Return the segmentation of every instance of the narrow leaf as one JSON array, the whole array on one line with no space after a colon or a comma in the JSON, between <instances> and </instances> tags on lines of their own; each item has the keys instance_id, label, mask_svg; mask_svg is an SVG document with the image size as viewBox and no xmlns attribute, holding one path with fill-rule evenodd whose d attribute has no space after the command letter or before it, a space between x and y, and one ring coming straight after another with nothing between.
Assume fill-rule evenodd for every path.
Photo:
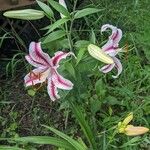
<instances>
[{"instance_id":1,"label":"narrow leaf","mask_svg":"<svg viewBox=\"0 0 150 150\"><path fill-rule=\"evenodd\" d=\"M44 127L50 130L60 137L64 139L70 143L70 145L71 143L73 147L77 150L86 150L84 147L75 140L63 133L51 127L45 125L41 125Z\"/></svg>"},{"instance_id":2,"label":"narrow leaf","mask_svg":"<svg viewBox=\"0 0 150 150\"><path fill-rule=\"evenodd\" d=\"M69 19L67 18L63 18L57 21L53 24L47 27L47 29L49 29L47 33L45 34L48 34L57 28L59 28L62 24L66 23Z\"/></svg>"},{"instance_id":3,"label":"narrow leaf","mask_svg":"<svg viewBox=\"0 0 150 150\"><path fill-rule=\"evenodd\" d=\"M48 1L52 7L58 11L58 12L63 14L64 16L69 17L70 17L70 14L66 8L61 5L57 2L53 0L48 0Z\"/></svg>"},{"instance_id":4,"label":"narrow leaf","mask_svg":"<svg viewBox=\"0 0 150 150\"><path fill-rule=\"evenodd\" d=\"M65 36L67 34L63 31L61 30L57 30L59 31L56 31L50 34L44 39L43 44L49 43L56 40L61 38Z\"/></svg>"},{"instance_id":5,"label":"narrow leaf","mask_svg":"<svg viewBox=\"0 0 150 150\"><path fill-rule=\"evenodd\" d=\"M91 14L96 13L100 11L102 11L102 9L90 8L87 8L77 11L74 17L76 19L84 17Z\"/></svg>"},{"instance_id":6,"label":"narrow leaf","mask_svg":"<svg viewBox=\"0 0 150 150\"><path fill-rule=\"evenodd\" d=\"M4 146L0 145L0 150L26 150L24 149L11 146L7 146L3 145Z\"/></svg>"},{"instance_id":7,"label":"narrow leaf","mask_svg":"<svg viewBox=\"0 0 150 150\"><path fill-rule=\"evenodd\" d=\"M43 144L48 144L58 147L64 148L70 150L70 149L75 150L73 146L68 142L65 140L57 138L45 136L27 136L29 137L25 137L15 138L14 140L19 142L32 143L37 144L41 144L45 145Z\"/></svg>"},{"instance_id":8,"label":"narrow leaf","mask_svg":"<svg viewBox=\"0 0 150 150\"><path fill-rule=\"evenodd\" d=\"M91 35L90 39L91 43L96 44L96 36L93 29L91 31Z\"/></svg>"},{"instance_id":9,"label":"narrow leaf","mask_svg":"<svg viewBox=\"0 0 150 150\"><path fill-rule=\"evenodd\" d=\"M82 130L83 130L84 133L90 145L94 150L97 149L96 146L95 138L93 134L92 130L89 125L87 121L86 121L84 116L82 112L81 113L81 108L79 106L75 105L71 102L69 100L70 104L70 105L75 116L77 120L78 120Z\"/></svg>"},{"instance_id":10,"label":"narrow leaf","mask_svg":"<svg viewBox=\"0 0 150 150\"><path fill-rule=\"evenodd\" d=\"M36 0L38 4L41 8L46 14L47 17L49 18L54 17L54 14L52 10L49 6L42 2L38 0Z\"/></svg>"}]
</instances>

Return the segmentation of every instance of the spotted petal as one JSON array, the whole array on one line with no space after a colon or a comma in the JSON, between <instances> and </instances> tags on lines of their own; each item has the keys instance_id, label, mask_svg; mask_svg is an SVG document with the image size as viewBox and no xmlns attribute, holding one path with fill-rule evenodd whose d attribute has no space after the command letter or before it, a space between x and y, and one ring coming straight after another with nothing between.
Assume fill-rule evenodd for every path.
<instances>
[{"instance_id":1,"label":"spotted petal","mask_svg":"<svg viewBox=\"0 0 150 150\"><path fill-rule=\"evenodd\" d=\"M32 59L35 63L40 64L44 66L50 66L51 64L50 65L51 60L48 54L44 53L41 48L41 43L39 42L40 43L31 42L30 46L29 47L29 54Z\"/></svg>"},{"instance_id":2,"label":"spotted petal","mask_svg":"<svg viewBox=\"0 0 150 150\"><path fill-rule=\"evenodd\" d=\"M41 83L43 83L46 79L48 77L49 71L48 69L38 68L39 69L35 69L33 70L24 77L25 84L26 88L28 86L35 85Z\"/></svg>"},{"instance_id":3,"label":"spotted petal","mask_svg":"<svg viewBox=\"0 0 150 150\"><path fill-rule=\"evenodd\" d=\"M60 98L59 94L58 96L58 91L56 86L55 85L55 84L51 78L50 79L49 77L48 82L47 90L51 100L54 101Z\"/></svg>"},{"instance_id":4,"label":"spotted petal","mask_svg":"<svg viewBox=\"0 0 150 150\"><path fill-rule=\"evenodd\" d=\"M53 83L54 82L56 86L57 87L61 89L70 90L73 88L73 83L67 79L66 79L63 77L55 70L55 72L53 72L52 79Z\"/></svg>"},{"instance_id":5,"label":"spotted petal","mask_svg":"<svg viewBox=\"0 0 150 150\"><path fill-rule=\"evenodd\" d=\"M116 68L118 72L116 76L112 76L113 78L117 78L121 73L123 69L122 66L122 65L119 59L115 57L113 57L113 58L115 65Z\"/></svg>"},{"instance_id":6,"label":"spotted petal","mask_svg":"<svg viewBox=\"0 0 150 150\"><path fill-rule=\"evenodd\" d=\"M66 57L71 55L75 56L74 53L70 52L66 53L68 52L59 51L57 52L56 52L54 57L52 58L52 62L53 66L59 66L59 64L62 59L66 59Z\"/></svg>"}]
</instances>

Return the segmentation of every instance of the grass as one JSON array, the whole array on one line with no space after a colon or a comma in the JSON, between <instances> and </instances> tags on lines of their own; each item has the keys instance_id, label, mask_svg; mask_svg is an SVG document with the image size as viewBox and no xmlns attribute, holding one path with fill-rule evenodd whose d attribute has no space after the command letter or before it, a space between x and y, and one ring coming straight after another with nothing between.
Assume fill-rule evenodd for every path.
<instances>
[{"instance_id":1,"label":"grass","mask_svg":"<svg viewBox=\"0 0 150 150\"><path fill-rule=\"evenodd\" d=\"M80 61L75 70L75 74L81 76L77 80L72 78L76 84L75 85L74 90L69 93L61 93L67 96L55 103L51 102L48 97L44 88L37 92L34 97L28 95L23 83L23 78L26 73L25 69L29 66L20 65L20 61L24 63L24 58L19 58L14 55L8 66L3 59L3 72L7 70L6 74L8 74L7 78L0 78L0 128L2 129L0 132L1 138L12 138L20 136L37 135L49 135L49 131L43 128L41 124L52 126L62 131L72 137L82 137L83 140L87 142L79 126L77 121L69 108L68 99L72 99L81 109L80 110L88 122L94 134L98 130L98 136L96 139L99 150L110 150L114 149L133 150L145 150L150 149L150 138L149 133L143 136L133 137L129 137L120 134L114 135L114 131L113 127L117 125L130 111L134 112L134 118L132 123L136 125L150 127L150 121L149 117L150 113L150 62L150 54L149 50L150 46L149 41L149 10L150 2L147 0L143 1L137 0L116 1L110 0L94 0L86 1L82 4L78 4L79 8L87 7L89 5L104 9L103 13L89 16L84 19L79 20L77 24L74 24L72 32L75 39L79 39L79 37L87 40L92 29L96 36L96 42L99 46L105 40L107 35L100 36L100 26L106 23L116 25L122 29L124 33L123 40L121 44L123 47L125 44L129 46L128 51L120 55L123 65L124 70L120 77L114 81L111 76L114 72L104 75L98 72L94 62L90 61L86 58ZM53 149L49 146L39 146L31 144L24 145L27 149L31 149L35 148L40 149ZM62 69L69 65L67 61L62 67ZM1 40L5 41L5 33Z\"/></svg>"}]
</instances>

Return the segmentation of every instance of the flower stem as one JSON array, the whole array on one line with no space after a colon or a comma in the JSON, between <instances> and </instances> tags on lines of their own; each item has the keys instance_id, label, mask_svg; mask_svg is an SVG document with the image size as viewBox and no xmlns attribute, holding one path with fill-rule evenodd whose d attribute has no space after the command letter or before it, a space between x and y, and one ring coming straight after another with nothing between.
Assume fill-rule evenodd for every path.
<instances>
[{"instance_id":1,"label":"flower stem","mask_svg":"<svg viewBox=\"0 0 150 150\"><path fill-rule=\"evenodd\" d=\"M73 44L72 37L71 33L72 35L72 31L74 20L74 13L76 9L77 1L79 0L75 0L73 10L73 14L71 19L70 28L68 28L68 24L66 22L65 24L67 35L68 40L70 48L70 51L74 52L73 51Z\"/></svg>"}]
</instances>

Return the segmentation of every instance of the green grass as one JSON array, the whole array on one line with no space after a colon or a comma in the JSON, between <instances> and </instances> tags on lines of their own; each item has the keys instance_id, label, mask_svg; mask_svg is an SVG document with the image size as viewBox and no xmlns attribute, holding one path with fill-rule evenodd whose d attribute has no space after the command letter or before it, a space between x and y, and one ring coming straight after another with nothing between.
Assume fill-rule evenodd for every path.
<instances>
[{"instance_id":1,"label":"green grass","mask_svg":"<svg viewBox=\"0 0 150 150\"><path fill-rule=\"evenodd\" d=\"M128 52L122 53L120 56L123 66L123 72L119 78L115 80L110 76L116 72L112 72L106 75L99 73L98 68L94 67L102 64L88 58L86 51L82 60L76 65L71 62L65 62L62 66L60 71L64 71L66 75L71 72L72 73L69 77L75 82L74 90L68 93L64 92L60 94L64 97L55 103L52 103L49 99L45 90L41 89L34 97L29 96L23 85L23 77L26 73L26 67L21 68L21 70L18 74L19 69L17 65L25 59L17 60L16 54L6 66L8 77L4 80L0 79L0 84L3 84L0 88L0 129L1 127L0 136L2 138L12 138L22 136L49 135L49 131L43 128L41 124L52 126L62 131L66 134L75 139L81 137L85 144L92 142L82 133L91 134L84 131L84 127L89 129L85 124L89 125L95 136L98 149L101 150L111 150L115 149L130 150L146 150L150 149L150 135L146 134L142 136L134 137L128 137L122 134L115 134L115 128L119 121L122 121L131 110L134 114L134 118L132 124L140 126L150 127L150 50L150 39L149 32L150 19L149 10L150 4L149 0L126 0L122 1L112 0L86 0L78 6L80 9L90 6L96 6L97 8L104 9L103 11L79 20L73 25L72 34L73 41L81 39L85 40L89 40L91 31L95 32L96 38L96 43L101 46L103 41L106 40L107 34L103 35L100 34L100 29L101 25L108 23L116 25L122 29L124 34L121 46L128 44L129 46ZM78 117L73 114L69 106L69 101L70 99L79 107L81 112L77 112L74 108L73 112L76 112ZM50 148L50 146L41 147L41 146L30 144L23 144L25 149L33 149L31 148L43 149ZM76 56L80 50L80 49L75 50ZM72 66L74 70L70 71ZM80 127L78 120L80 121L81 129ZM4 35L1 40L3 40Z\"/></svg>"}]
</instances>

